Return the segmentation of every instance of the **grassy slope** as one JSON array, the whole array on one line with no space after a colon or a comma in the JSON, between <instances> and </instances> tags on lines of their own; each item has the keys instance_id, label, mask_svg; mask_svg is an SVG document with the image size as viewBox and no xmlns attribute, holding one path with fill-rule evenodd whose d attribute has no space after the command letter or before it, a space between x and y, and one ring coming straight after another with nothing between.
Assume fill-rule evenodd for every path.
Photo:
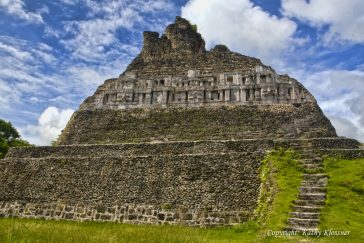
<instances>
[{"instance_id":1,"label":"grassy slope","mask_svg":"<svg viewBox=\"0 0 364 243\"><path fill-rule=\"evenodd\" d=\"M364 242L364 237L360 234L364 228L364 215L363 211L364 205L363 195L364 187L364 175L363 171L364 159L339 161L331 160L326 161L327 172L330 176L328 191L328 205L323 212L321 229L350 230L352 234L348 237L323 237L319 239L313 238L279 238L267 237L266 234L269 229L276 230L282 229L288 216L290 202L295 198L300 181L299 177L300 173L293 159L295 154L278 152L271 154L265 162L263 168L263 172L271 171L269 178L269 173L263 173L261 178L279 187L274 192L275 198L271 204L259 203L261 211L268 217L260 217L256 220L236 227L228 228L206 229L163 226L145 226L105 223L83 223L59 221L49 221L18 219L0 219L0 242L285 242L289 241L296 242L300 239L304 239L309 242L313 241L326 242ZM267 190L265 194L268 198L272 195Z\"/></svg>"},{"instance_id":2,"label":"grassy slope","mask_svg":"<svg viewBox=\"0 0 364 243\"><path fill-rule=\"evenodd\" d=\"M364 159L344 160L326 159L325 164L325 168L329 176L327 206L323 209L320 228L322 230L328 229L341 230L346 230L351 231L350 236L336 237L329 237L330 242L343 242L343 240L353 242L364 242L364 163Z\"/></svg>"}]
</instances>

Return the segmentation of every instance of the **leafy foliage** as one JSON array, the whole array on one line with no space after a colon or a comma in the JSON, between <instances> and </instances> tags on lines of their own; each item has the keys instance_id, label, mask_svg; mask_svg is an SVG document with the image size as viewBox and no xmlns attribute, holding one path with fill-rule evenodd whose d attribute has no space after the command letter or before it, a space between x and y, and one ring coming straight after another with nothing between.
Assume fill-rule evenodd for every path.
<instances>
[{"instance_id":1,"label":"leafy foliage","mask_svg":"<svg viewBox=\"0 0 364 243\"><path fill-rule=\"evenodd\" d=\"M197 32L198 28L197 29L197 25L191 25L193 30L196 32Z\"/></svg>"},{"instance_id":2,"label":"leafy foliage","mask_svg":"<svg viewBox=\"0 0 364 243\"><path fill-rule=\"evenodd\" d=\"M0 120L0 159L4 158L10 147L12 147L31 146L32 145L28 142L20 138L18 131L14 128L10 122L7 122L1 119Z\"/></svg>"},{"instance_id":3,"label":"leafy foliage","mask_svg":"<svg viewBox=\"0 0 364 243\"><path fill-rule=\"evenodd\" d=\"M19 138L20 136L16 129L14 128L10 122L6 122L6 121L0 119L0 138L2 138L8 141Z\"/></svg>"}]
</instances>

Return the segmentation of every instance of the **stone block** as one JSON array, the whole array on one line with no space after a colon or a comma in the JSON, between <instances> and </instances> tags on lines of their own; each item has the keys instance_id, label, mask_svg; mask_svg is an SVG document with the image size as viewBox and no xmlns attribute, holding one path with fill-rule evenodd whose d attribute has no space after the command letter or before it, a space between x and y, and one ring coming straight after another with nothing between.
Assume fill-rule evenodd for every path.
<instances>
[{"instance_id":1,"label":"stone block","mask_svg":"<svg viewBox=\"0 0 364 243\"><path fill-rule=\"evenodd\" d=\"M129 214L128 216L128 220L137 220L138 216L135 214Z\"/></svg>"},{"instance_id":2,"label":"stone block","mask_svg":"<svg viewBox=\"0 0 364 243\"><path fill-rule=\"evenodd\" d=\"M65 213L64 215L64 219L73 219L74 217L74 213Z\"/></svg>"},{"instance_id":3,"label":"stone block","mask_svg":"<svg viewBox=\"0 0 364 243\"><path fill-rule=\"evenodd\" d=\"M157 216L158 220L159 220L163 221L165 218L165 214L163 213L158 213Z\"/></svg>"}]
</instances>

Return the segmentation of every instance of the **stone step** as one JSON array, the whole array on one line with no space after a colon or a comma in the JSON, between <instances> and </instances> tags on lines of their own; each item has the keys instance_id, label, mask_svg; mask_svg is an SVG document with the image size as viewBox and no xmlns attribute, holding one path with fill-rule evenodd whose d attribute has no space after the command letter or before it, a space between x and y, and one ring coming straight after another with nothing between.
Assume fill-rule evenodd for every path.
<instances>
[{"instance_id":1,"label":"stone step","mask_svg":"<svg viewBox=\"0 0 364 243\"><path fill-rule=\"evenodd\" d=\"M322 157L317 156L313 158L313 162L323 162L323 161Z\"/></svg>"},{"instance_id":2,"label":"stone step","mask_svg":"<svg viewBox=\"0 0 364 243\"><path fill-rule=\"evenodd\" d=\"M305 165L313 165L322 166L323 167L324 166L323 163L316 162L310 161L306 161L308 162L300 162L300 164L304 166Z\"/></svg>"},{"instance_id":3,"label":"stone step","mask_svg":"<svg viewBox=\"0 0 364 243\"><path fill-rule=\"evenodd\" d=\"M325 178L328 178L327 174L323 173L318 173L316 174L304 174L303 177L304 180L317 180Z\"/></svg>"},{"instance_id":4,"label":"stone step","mask_svg":"<svg viewBox=\"0 0 364 243\"><path fill-rule=\"evenodd\" d=\"M305 173L310 174L322 173L325 172L324 168L322 167L314 167L316 166L310 167L305 167L304 165L303 169L305 170Z\"/></svg>"},{"instance_id":5,"label":"stone step","mask_svg":"<svg viewBox=\"0 0 364 243\"><path fill-rule=\"evenodd\" d=\"M323 182L327 182L327 178L323 177L325 178L316 177L316 178L314 177L312 178L308 178L301 181L304 182L308 182L312 183L316 182L318 183ZM307 173L307 175L315 175L318 173L311 174Z\"/></svg>"},{"instance_id":6,"label":"stone step","mask_svg":"<svg viewBox=\"0 0 364 243\"><path fill-rule=\"evenodd\" d=\"M304 186L299 188L300 193L324 193L328 190L324 187L318 187L312 186L310 187Z\"/></svg>"},{"instance_id":7,"label":"stone step","mask_svg":"<svg viewBox=\"0 0 364 243\"><path fill-rule=\"evenodd\" d=\"M323 184L327 183L328 178L327 175L319 173L311 173L313 174L306 173L308 174L304 174L303 179L301 183L301 184L314 183Z\"/></svg>"},{"instance_id":8,"label":"stone step","mask_svg":"<svg viewBox=\"0 0 364 243\"><path fill-rule=\"evenodd\" d=\"M289 225L295 227L310 228L315 228L317 227L319 223L319 219L309 219L293 218L289 218L288 221Z\"/></svg>"},{"instance_id":9,"label":"stone step","mask_svg":"<svg viewBox=\"0 0 364 243\"><path fill-rule=\"evenodd\" d=\"M303 200L325 200L326 198L326 194L324 193L301 193L298 195L298 199Z\"/></svg>"},{"instance_id":10,"label":"stone step","mask_svg":"<svg viewBox=\"0 0 364 243\"><path fill-rule=\"evenodd\" d=\"M320 157L316 154L318 153L314 150L308 149L309 150L305 150L301 151L301 156L305 158L311 158Z\"/></svg>"},{"instance_id":11,"label":"stone step","mask_svg":"<svg viewBox=\"0 0 364 243\"><path fill-rule=\"evenodd\" d=\"M323 165L319 164L310 163L310 164L308 163L306 164L302 164L303 167L307 169L315 169L319 168L320 169L324 169Z\"/></svg>"},{"instance_id":12,"label":"stone step","mask_svg":"<svg viewBox=\"0 0 364 243\"><path fill-rule=\"evenodd\" d=\"M304 166L307 165L314 165L323 167L324 166L323 163L310 161L306 161L308 162L300 162L300 164Z\"/></svg>"},{"instance_id":13,"label":"stone step","mask_svg":"<svg viewBox=\"0 0 364 243\"><path fill-rule=\"evenodd\" d=\"M303 158L299 159L300 162L305 163L313 163L311 162L318 163L322 163L322 161L323 161L321 157L315 157L315 156L311 158Z\"/></svg>"},{"instance_id":14,"label":"stone step","mask_svg":"<svg viewBox=\"0 0 364 243\"><path fill-rule=\"evenodd\" d=\"M321 206L293 206L292 209L296 212L320 212L323 207Z\"/></svg>"},{"instance_id":15,"label":"stone step","mask_svg":"<svg viewBox=\"0 0 364 243\"><path fill-rule=\"evenodd\" d=\"M303 179L301 182L301 184L310 183L327 183L328 179L327 181L327 178L306 178L308 179ZM314 175L318 173L311 174L309 173L305 173L309 175Z\"/></svg>"},{"instance_id":16,"label":"stone step","mask_svg":"<svg viewBox=\"0 0 364 243\"><path fill-rule=\"evenodd\" d=\"M319 219L320 217L320 213L316 212L290 212L290 214L293 218L308 219Z\"/></svg>"},{"instance_id":17,"label":"stone step","mask_svg":"<svg viewBox=\"0 0 364 243\"><path fill-rule=\"evenodd\" d=\"M301 184L302 187L326 187L327 185L327 181L309 182L311 181L302 181Z\"/></svg>"},{"instance_id":18,"label":"stone step","mask_svg":"<svg viewBox=\"0 0 364 243\"><path fill-rule=\"evenodd\" d=\"M324 206L325 204L325 200L310 200L298 199L293 201L295 207L296 206Z\"/></svg>"},{"instance_id":19,"label":"stone step","mask_svg":"<svg viewBox=\"0 0 364 243\"><path fill-rule=\"evenodd\" d=\"M305 173L312 174L324 172L324 169L322 168L318 168L316 169L305 169Z\"/></svg>"}]
</instances>

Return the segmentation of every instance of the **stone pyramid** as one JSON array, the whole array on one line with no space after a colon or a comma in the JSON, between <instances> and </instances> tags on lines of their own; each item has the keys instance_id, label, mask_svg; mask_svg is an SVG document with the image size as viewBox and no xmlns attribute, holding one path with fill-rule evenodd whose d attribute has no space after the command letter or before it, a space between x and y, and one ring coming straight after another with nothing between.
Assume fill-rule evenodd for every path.
<instances>
[{"instance_id":1,"label":"stone pyramid","mask_svg":"<svg viewBox=\"0 0 364 243\"><path fill-rule=\"evenodd\" d=\"M62 145L70 144L119 143L130 142L216 140L258 138L293 138L336 137L335 129L321 111L314 97L296 80L286 75L279 75L271 67L263 65L260 60L229 51L227 47L219 45L207 52L205 48L205 43L201 36L187 20L177 16L176 22L168 26L162 36L155 32L144 32L144 44L141 52L118 78L108 80L96 90L95 94L84 101L67 126L58 142Z\"/></svg>"},{"instance_id":2,"label":"stone pyramid","mask_svg":"<svg viewBox=\"0 0 364 243\"><path fill-rule=\"evenodd\" d=\"M360 156L359 143L355 140L338 137L329 120L324 116L315 99L301 83L286 75L280 75L257 59L232 52L226 46L218 45L208 52L201 36L187 20L177 17L175 23L168 26L162 36L155 32L144 32L144 45L141 52L118 78L106 80L93 95L85 100L74 114L58 140L58 146L11 149L4 160L0 160L0 217L15 217L93 221L103 221L156 224L179 224L204 226L230 225L248 220L253 214L258 204L262 185L259 173L261 162L267 152L275 147L292 147L299 150L314 151L320 154L332 154L348 157Z\"/></svg>"}]
</instances>

